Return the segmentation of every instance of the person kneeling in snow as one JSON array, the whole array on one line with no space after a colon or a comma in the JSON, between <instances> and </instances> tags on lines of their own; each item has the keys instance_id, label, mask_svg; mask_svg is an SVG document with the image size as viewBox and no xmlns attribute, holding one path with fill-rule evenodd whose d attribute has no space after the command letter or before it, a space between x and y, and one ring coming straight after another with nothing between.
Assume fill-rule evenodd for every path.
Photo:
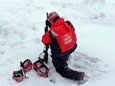
<instances>
[{"instance_id":1,"label":"person kneeling in snow","mask_svg":"<svg viewBox=\"0 0 115 86\"><path fill-rule=\"evenodd\" d=\"M64 21L64 18L60 18L60 17L56 12L52 12L48 14L48 18L45 23L46 23L45 33L42 37L42 41L44 45L46 45L47 50L49 45L50 45L51 51L52 56L51 54L53 64L57 72L62 76L69 79L76 80L83 80L84 78L84 72L80 72L73 70L68 67L67 61L70 55L77 47L77 40L74 27L73 26L70 21ZM48 26L51 29L49 30L48 31Z\"/></svg>"}]
</instances>

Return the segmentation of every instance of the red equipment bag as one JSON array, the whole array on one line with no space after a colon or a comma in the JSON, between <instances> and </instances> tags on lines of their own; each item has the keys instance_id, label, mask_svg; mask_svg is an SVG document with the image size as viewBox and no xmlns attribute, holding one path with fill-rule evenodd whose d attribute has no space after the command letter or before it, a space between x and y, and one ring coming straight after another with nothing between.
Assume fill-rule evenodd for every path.
<instances>
[{"instance_id":1,"label":"red equipment bag","mask_svg":"<svg viewBox=\"0 0 115 86\"><path fill-rule=\"evenodd\" d=\"M23 62L20 62L20 65L24 71L25 72L27 72L31 70L32 68L32 64L31 60L27 59Z\"/></svg>"},{"instance_id":2,"label":"red equipment bag","mask_svg":"<svg viewBox=\"0 0 115 86\"><path fill-rule=\"evenodd\" d=\"M67 32L66 33L58 36L56 38L61 49L62 54L63 53L73 48L77 40L76 34L72 27L70 26L66 23L63 24L65 25Z\"/></svg>"}]
</instances>

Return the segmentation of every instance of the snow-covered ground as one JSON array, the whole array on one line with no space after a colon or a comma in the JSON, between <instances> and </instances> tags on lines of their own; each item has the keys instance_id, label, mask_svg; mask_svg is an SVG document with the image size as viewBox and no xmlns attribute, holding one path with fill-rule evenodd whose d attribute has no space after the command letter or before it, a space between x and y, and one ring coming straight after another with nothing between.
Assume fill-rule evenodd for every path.
<instances>
[{"instance_id":1,"label":"snow-covered ground","mask_svg":"<svg viewBox=\"0 0 115 86\"><path fill-rule=\"evenodd\" d=\"M77 82L69 80L63 78L57 73L56 73L51 61L51 58L49 58L49 65L50 69L49 78L42 78L33 70L26 74L29 78L19 83L18 83L12 79L12 74L14 70L19 70L20 68L20 61L23 61L28 58L32 60L32 62L36 61L38 56L42 51L44 47L44 46L41 42L41 38L44 33L45 22L46 16L46 12L50 12L55 11L57 12L63 17L67 20L70 20L73 24L75 28L78 40L78 48L71 56L71 58L69 62L69 66L76 70L84 71L88 76L89 74L89 80L82 86L115 86L114 80L115 74L115 64L114 60L115 56L114 54L115 44L115 10L114 12L115 5L115 1L113 0L64 0L66 1L60 0L6 0L0 0L0 60L0 86L46 86L44 85L51 86L77 86Z\"/></svg>"}]
</instances>

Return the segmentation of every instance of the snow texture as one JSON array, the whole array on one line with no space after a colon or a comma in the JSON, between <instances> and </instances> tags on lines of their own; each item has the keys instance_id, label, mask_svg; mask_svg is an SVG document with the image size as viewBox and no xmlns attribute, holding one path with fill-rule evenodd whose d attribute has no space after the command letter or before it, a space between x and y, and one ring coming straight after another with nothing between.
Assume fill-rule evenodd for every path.
<instances>
[{"instance_id":1,"label":"snow texture","mask_svg":"<svg viewBox=\"0 0 115 86\"><path fill-rule=\"evenodd\" d=\"M46 17L46 12L50 12L54 11L58 12L61 17L65 18L65 20L70 20L73 24L74 25L78 40L78 47L75 52L71 55L69 60L68 63L71 68L78 71L82 71L85 72L88 77L88 81L81 86L115 86L114 80L115 74L115 64L114 60L115 56L114 52L115 46L115 10L114 12L115 5L115 1L113 0L64 0L66 1L60 0L6 0L0 0L0 60L0 86L77 86L77 81L74 81L66 79L61 76L56 72L51 60L50 55L50 50L48 51L49 53L49 62L48 67L50 68L49 77L47 78L40 77L34 70L32 70L26 74L29 78L24 79L22 82L18 83L16 81L12 79L12 75L13 71L21 69L20 68L20 61L23 61L28 58L32 60L32 62L35 62L42 51L44 47L44 46L41 42L42 35L44 34L44 30Z\"/></svg>"}]
</instances>

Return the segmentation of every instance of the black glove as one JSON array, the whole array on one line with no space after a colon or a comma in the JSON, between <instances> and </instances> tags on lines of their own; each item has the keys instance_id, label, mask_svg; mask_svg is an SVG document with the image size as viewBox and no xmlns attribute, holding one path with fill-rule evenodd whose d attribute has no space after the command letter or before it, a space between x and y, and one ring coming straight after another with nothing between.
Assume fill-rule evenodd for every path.
<instances>
[{"instance_id":1,"label":"black glove","mask_svg":"<svg viewBox=\"0 0 115 86\"><path fill-rule=\"evenodd\" d=\"M45 22L46 26L47 26L51 27L51 23L47 20Z\"/></svg>"}]
</instances>

